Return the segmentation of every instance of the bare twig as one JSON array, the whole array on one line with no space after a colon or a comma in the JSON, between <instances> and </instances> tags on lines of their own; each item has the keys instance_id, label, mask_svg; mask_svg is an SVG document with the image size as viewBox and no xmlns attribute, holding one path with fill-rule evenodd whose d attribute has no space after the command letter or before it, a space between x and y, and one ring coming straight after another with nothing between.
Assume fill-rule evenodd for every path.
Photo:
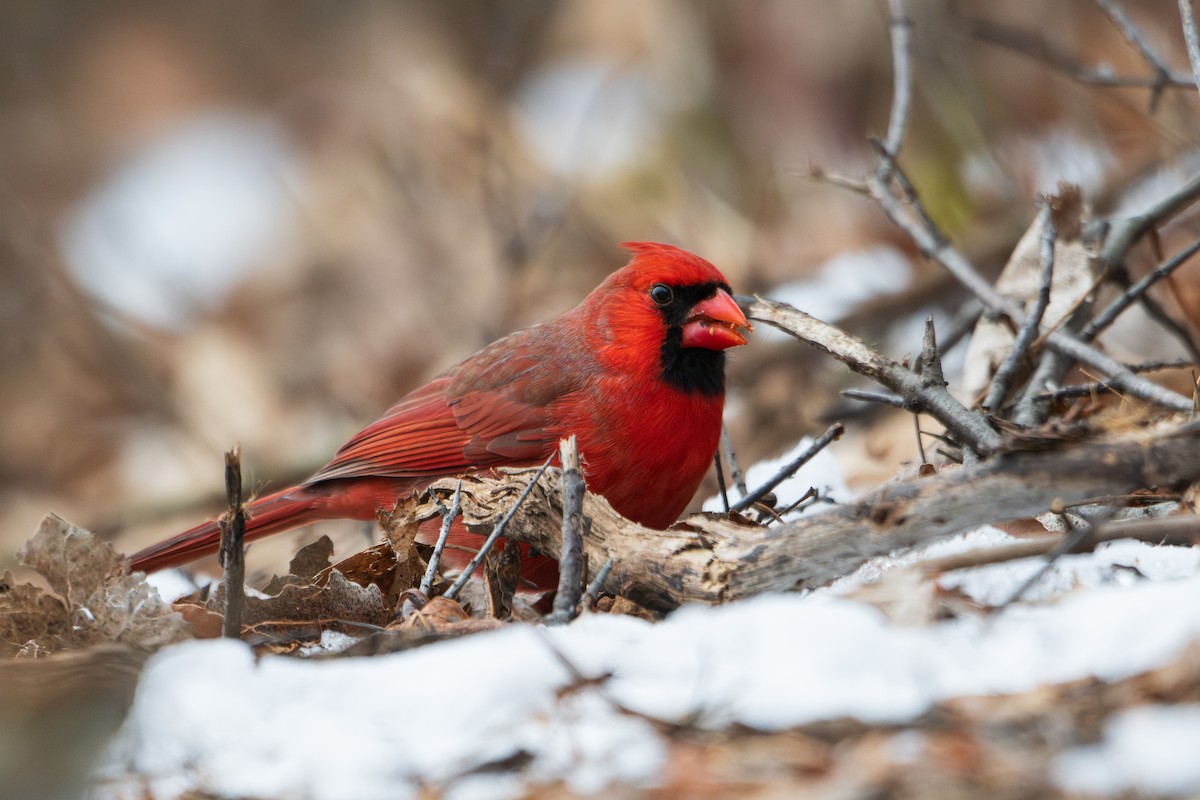
<instances>
[{"instance_id":1,"label":"bare twig","mask_svg":"<svg viewBox=\"0 0 1200 800\"><path fill-rule=\"evenodd\" d=\"M937 380L931 375L921 376L873 350L862 341L836 327L820 321L801 311L779 302L757 298L749 305L749 316L778 328L832 356L855 371L884 385L901 396L907 410L930 414L943 425L962 443L981 455L994 452L1001 447L1001 438L987 423L982 414L968 409L950 394L943 380Z\"/></svg>"},{"instance_id":2,"label":"bare twig","mask_svg":"<svg viewBox=\"0 0 1200 800\"><path fill-rule=\"evenodd\" d=\"M911 105L912 91L911 48L912 22L906 15L904 0L889 0L889 4L894 78L893 99L889 116L888 130L884 146L893 158L898 157L903 142Z\"/></svg>"},{"instance_id":3,"label":"bare twig","mask_svg":"<svg viewBox=\"0 0 1200 800\"><path fill-rule=\"evenodd\" d=\"M509 522L533 489L553 460L552 454L539 469L507 512L496 524L492 531L474 556L444 595L448 599L455 599L470 577L486 557L488 553L502 535Z\"/></svg>"},{"instance_id":4,"label":"bare twig","mask_svg":"<svg viewBox=\"0 0 1200 800\"><path fill-rule=\"evenodd\" d=\"M957 249L944 240L940 232L933 226L915 194L905 201L895 197L875 175L868 177L873 196L890 219L910 236L925 255L944 267L991 310L1005 315L1019 326L1024 320L1024 314L1016 302L1000 294L983 278ZM1046 346L1090 367L1108 378L1113 386L1128 394L1171 410L1191 410L1191 400L1136 376L1118 362L1093 347L1060 331L1051 331L1045 334ZM897 176L903 174L894 166Z\"/></svg>"},{"instance_id":5,"label":"bare twig","mask_svg":"<svg viewBox=\"0 0 1200 800\"><path fill-rule=\"evenodd\" d=\"M225 603L222 627L222 636L228 638L240 638L242 614L244 603L244 584L245 576L244 543L246 513L243 501L243 491L240 458L240 445L236 445L233 449L225 453L225 482L228 510L218 523L221 531L221 538L218 559L224 571Z\"/></svg>"},{"instance_id":6,"label":"bare twig","mask_svg":"<svg viewBox=\"0 0 1200 800\"><path fill-rule=\"evenodd\" d=\"M1085 384L1068 386L1051 392L1043 392L1032 396L1032 400L1041 403L1055 402L1061 400L1089 397L1108 392L1114 392L1111 386L1100 382L1093 382Z\"/></svg>"},{"instance_id":7,"label":"bare twig","mask_svg":"<svg viewBox=\"0 0 1200 800\"><path fill-rule=\"evenodd\" d=\"M854 389L841 390L840 394L849 399L878 404L887 405L897 408L904 408L905 402L903 398L895 394L874 392Z\"/></svg>"},{"instance_id":8,"label":"bare twig","mask_svg":"<svg viewBox=\"0 0 1200 800\"><path fill-rule=\"evenodd\" d=\"M1162 360L1145 362L1127 365L1130 370L1136 373L1173 369L1193 368L1197 363L1191 359L1168 359Z\"/></svg>"},{"instance_id":9,"label":"bare twig","mask_svg":"<svg viewBox=\"0 0 1200 800\"><path fill-rule=\"evenodd\" d=\"M438 538L419 587L420 591L427 597L432 588L444 549L454 520L460 512L462 483L460 478L455 490L450 508L440 510L443 515Z\"/></svg>"},{"instance_id":10,"label":"bare twig","mask_svg":"<svg viewBox=\"0 0 1200 800\"><path fill-rule=\"evenodd\" d=\"M561 489L563 501L562 548L559 560L559 582L552 612L545 619L546 624L553 625L570 623L578 614L581 597L584 590L583 537L591 523L582 513L583 500L586 488L579 466L580 458L575 435L571 435L560 442L560 459L562 466Z\"/></svg>"},{"instance_id":11,"label":"bare twig","mask_svg":"<svg viewBox=\"0 0 1200 800\"><path fill-rule=\"evenodd\" d=\"M729 463L730 479L741 495L747 494L747 487L744 475L739 466L727 429L722 424L720 443L725 460Z\"/></svg>"},{"instance_id":12,"label":"bare twig","mask_svg":"<svg viewBox=\"0 0 1200 800\"><path fill-rule=\"evenodd\" d=\"M588 586L584 595L584 604L589 608L594 605L614 565L614 560L612 556L609 556L594 577L592 581Z\"/></svg>"},{"instance_id":13,"label":"bare twig","mask_svg":"<svg viewBox=\"0 0 1200 800\"><path fill-rule=\"evenodd\" d=\"M1197 28L1191 0L1178 0L1182 25L1189 58L1192 68L1194 78L1198 87L1200 87L1200 36L1197 32Z\"/></svg>"},{"instance_id":14,"label":"bare twig","mask_svg":"<svg viewBox=\"0 0 1200 800\"><path fill-rule=\"evenodd\" d=\"M824 448L841 437L844 432L844 426L840 423L834 423L798 456L784 466L774 475L751 493L741 499L731 507L731 511L740 512L750 508L760 501L780 484L796 473L800 468L814 457Z\"/></svg>"},{"instance_id":15,"label":"bare twig","mask_svg":"<svg viewBox=\"0 0 1200 800\"><path fill-rule=\"evenodd\" d=\"M1132 248L1145 234L1166 222L1200 198L1200 174L1187 182L1140 214L1131 217L1107 219L1108 229L1098 261L1102 269L1111 272L1122 271L1125 257Z\"/></svg>"},{"instance_id":16,"label":"bare twig","mask_svg":"<svg viewBox=\"0 0 1200 800\"><path fill-rule=\"evenodd\" d=\"M1090 523L1079 527L1072 527L1047 554L1047 559L1029 578L1022 582L1009 598L1000 604L1001 609L1016 603L1051 570L1061 556L1074 551L1085 541L1090 537L1096 528L1096 524ZM1071 518L1063 515L1069 526Z\"/></svg>"},{"instance_id":17,"label":"bare twig","mask_svg":"<svg viewBox=\"0 0 1200 800\"><path fill-rule=\"evenodd\" d=\"M1041 230L1040 250L1041 272L1038 292L1032 308L1017 333L1012 347L996 371L983 404L984 409L998 412L1009 391L1013 379L1038 333L1045 310L1049 304L1054 264L1054 251L1057 234L1050 201L1044 198L1038 216L1038 223Z\"/></svg>"},{"instance_id":18,"label":"bare twig","mask_svg":"<svg viewBox=\"0 0 1200 800\"><path fill-rule=\"evenodd\" d=\"M1095 530L1074 552L1082 552L1085 547L1092 547L1105 542L1127 539L1157 544L1191 545L1200 542L1200 517L1188 514L1168 517L1155 517L1113 521ZM928 575L1040 556L1047 555L1061 545L1064 537L1060 535L1047 535L919 562L916 566Z\"/></svg>"},{"instance_id":19,"label":"bare twig","mask_svg":"<svg viewBox=\"0 0 1200 800\"><path fill-rule=\"evenodd\" d=\"M1089 342L1110 325L1123 312L1148 290L1153 284L1166 277L1185 263L1200 250L1200 239L1198 239L1133 284L1090 322L1079 335L1080 341Z\"/></svg>"},{"instance_id":20,"label":"bare twig","mask_svg":"<svg viewBox=\"0 0 1200 800\"><path fill-rule=\"evenodd\" d=\"M1164 89L1172 79L1172 73L1165 63L1151 47L1141 32L1114 0L1096 0L1100 7L1127 40L1140 54L1149 67L1154 71L1156 78L1151 90L1150 111L1154 111Z\"/></svg>"},{"instance_id":21,"label":"bare twig","mask_svg":"<svg viewBox=\"0 0 1200 800\"><path fill-rule=\"evenodd\" d=\"M1099 87L1118 88L1151 89L1152 93L1167 89L1195 89L1196 83L1191 77L1170 72L1165 78L1159 75L1151 77L1114 75L1107 69L1098 69L1086 66L1078 58L1045 39L1032 32L973 18L968 24L968 33L979 40L1007 49L1042 63L1080 83Z\"/></svg>"},{"instance_id":22,"label":"bare twig","mask_svg":"<svg viewBox=\"0 0 1200 800\"><path fill-rule=\"evenodd\" d=\"M723 511L728 514L730 507L728 493L724 473L720 451L719 447L714 454L714 465Z\"/></svg>"}]
</instances>

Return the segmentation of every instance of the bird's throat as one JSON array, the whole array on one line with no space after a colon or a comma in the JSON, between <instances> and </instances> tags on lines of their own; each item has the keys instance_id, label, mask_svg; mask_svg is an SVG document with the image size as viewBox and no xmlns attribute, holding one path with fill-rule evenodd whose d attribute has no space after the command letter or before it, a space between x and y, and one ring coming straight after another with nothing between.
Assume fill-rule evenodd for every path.
<instances>
[{"instance_id":1,"label":"bird's throat","mask_svg":"<svg viewBox=\"0 0 1200 800\"><path fill-rule=\"evenodd\" d=\"M724 369L726 360L724 351L682 347L682 329L673 325L668 330L660 352L661 375L664 381L678 390L708 396L717 396L723 394L725 389Z\"/></svg>"}]
</instances>

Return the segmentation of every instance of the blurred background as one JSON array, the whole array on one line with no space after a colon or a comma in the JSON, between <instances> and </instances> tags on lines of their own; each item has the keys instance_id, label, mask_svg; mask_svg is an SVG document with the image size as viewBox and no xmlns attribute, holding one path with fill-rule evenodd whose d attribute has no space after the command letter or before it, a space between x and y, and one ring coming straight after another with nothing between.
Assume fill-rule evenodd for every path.
<instances>
[{"instance_id":1,"label":"blurred background","mask_svg":"<svg viewBox=\"0 0 1200 800\"><path fill-rule=\"evenodd\" d=\"M49 510L113 537L126 553L222 509L222 452L238 442L254 488L279 487L320 467L342 441L412 388L496 337L572 306L625 259L618 242L645 239L677 243L716 262L739 292L775 292L900 357L917 349L924 314L951 321L966 298L939 270L924 263L870 200L812 178L814 171L861 177L873 162L867 137L886 132L892 77L886 4L879 0L694 2L690 0L509 0L477 3L320 1L168 4L110 1L0 3L0 570ZM1080 184L1097 214L1134 213L1196 169L1197 96L1168 89L1152 108L1149 90L1090 87L997 39L1052 46L1094 68L1149 78L1151 72L1091 0L914 1L916 94L903 160L934 216L984 271L994 276L1032 218L1035 195L1065 179ZM836 391L855 382L844 369L798 345L762 335L731 357L729 426L742 462L777 454L837 416L851 425L838 454L851 487L863 490L895 473L916 451L910 418L846 404ZM1127 1L1123 5L1170 66L1189 75L1175 3ZM343 526L344 536L367 537L363 526Z\"/></svg>"}]
</instances>

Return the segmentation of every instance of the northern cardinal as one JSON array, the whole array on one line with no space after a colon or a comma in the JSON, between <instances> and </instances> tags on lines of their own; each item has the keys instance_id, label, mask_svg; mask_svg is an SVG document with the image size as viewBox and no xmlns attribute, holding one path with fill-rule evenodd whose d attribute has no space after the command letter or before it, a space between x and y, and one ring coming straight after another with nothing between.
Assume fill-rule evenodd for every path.
<instances>
[{"instance_id":1,"label":"northern cardinal","mask_svg":"<svg viewBox=\"0 0 1200 800\"><path fill-rule=\"evenodd\" d=\"M724 398L725 349L745 344L749 325L722 274L708 261L679 248L656 243L625 243L634 256L628 265L610 275L574 309L494 342L407 396L342 446L330 462L304 483L261 498L248 505L247 541L324 519L342 518L369 520L436 478L506 466L536 466L557 452L561 437L576 434L588 489L604 496L618 513L647 527L665 529L684 511L711 463L719 438ZM180 564L217 550L220 541L217 523L212 519L132 556L132 569L149 571ZM481 540L459 528L455 538L477 543ZM437 534L436 520L423 537ZM549 580L544 570L534 584Z\"/></svg>"}]
</instances>

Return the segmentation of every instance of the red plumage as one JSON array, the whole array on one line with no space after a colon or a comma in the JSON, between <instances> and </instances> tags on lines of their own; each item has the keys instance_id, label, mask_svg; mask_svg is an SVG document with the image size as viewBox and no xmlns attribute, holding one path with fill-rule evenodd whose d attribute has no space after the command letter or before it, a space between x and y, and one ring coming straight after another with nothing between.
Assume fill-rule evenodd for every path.
<instances>
[{"instance_id":1,"label":"red plumage","mask_svg":"<svg viewBox=\"0 0 1200 800\"><path fill-rule=\"evenodd\" d=\"M433 479L497 467L538 465L556 452L561 437L576 434L589 490L604 495L618 512L650 528L666 528L684 511L710 464L718 442L723 404L723 349L744 343L748 323L730 296L722 273L700 257L666 244L628 243L635 256L628 265L612 274L579 305L559 316L496 341L407 396L342 446L330 462L305 483L264 497L250 504L246 538L251 540L323 519L342 518L371 520L380 509L391 510L398 497L426 487ZM153 570L185 562L218 549L219 531L211 520L133 555L133 569ZM479 539L459 530L458 536L477 544Z\"/></svg>"}]
</instances>

